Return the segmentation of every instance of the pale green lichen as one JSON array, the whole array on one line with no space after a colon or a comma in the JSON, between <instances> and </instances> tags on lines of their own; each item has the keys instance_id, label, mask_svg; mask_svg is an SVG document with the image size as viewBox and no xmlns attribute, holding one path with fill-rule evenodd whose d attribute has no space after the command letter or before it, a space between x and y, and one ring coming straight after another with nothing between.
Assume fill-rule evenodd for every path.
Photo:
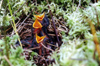
<instances>
[{"instance_id":1,"label":"pale green lichen","mask_svg":"<svg viewBox=\"0 0 100 66\"><path fill-rule=\"evenodd\" d=\"M88 66L92 65L90 66L98 66L97 62L94 60L93 59L94 45L93 41L89 40L88 39L86 44L85 41L80 39L81 38L76 39L76 38L72 40L68 40L67 42L64 42L60 48L59 53L56 54L59 55L55 57L55 60L58 56L57 64L58 63L62 66L82 66L83 65Z\"/></svg>"},{"instance_id":2,"label":"pale green lichen","mask_svg":"<svg viewBox=\"0 0 100 66\"><path fill-rule=\"evenodd\" d=\"M99 14L100 10L100 2L93 4L90 5L92 6L89 6L83 10L84 15L86 16L93 21L93 24L97 24L97 15L95 14L98 14L98 18L100 18L100 12ZM100 19L99 20L100 22Z\"/></svg>"},{"instance_id":3,"label":"pale green lichen","mask_svg":"<svg viewBox=\"0 0 100 66\"><path fill-rule=\"evenodd\" d=\"M53 64L56 66L59 62L59 66L98 66L97 60L96 62L93 58L93 56L95 49L95 45L93 39L93 35L91 34L89 24L86 17L87 17L93 21L94 25L98 24L97 23L97 21L96 12L93 6L88 6L87 8L83 9L79 9L73 12L70 12L66 14L64 14L64 18L66 22L66 26L69 27L69 31L67 37L64 33L62 34L63 40L62 38L63 43L59 50L60 51L52 54L53 57L56 61L57 62ZM96 4L96 6L95 6L97 11L98 16L100 16L100 14L98 14L100 6L97 5L98 3L99 5L99 2L97 3L91 5L95 5ZM99 29L96 33L97 33L98 39L100 35L100 33ZM56 54L58 55L55 55ZM97 54L96 55L97 57Z\"/></svg>"},{"instance_id":4,"label":"pale green lichen","mask_svg":"<svg viewBox=\"0 0 100 66\"><path fill-rule=\"evenodd\" d=\"M69 14L67 14L68 21L67 19L67 26L69 26L70 32L69 30L69 35L71 35L75 37L78 35L82 35L83 34L89 30L90 30L89 26L85 26L87 25L87 22L84 22L83 16L81 12L79 10L78 12L74 12Z\"/></svg>"}]
</instances>

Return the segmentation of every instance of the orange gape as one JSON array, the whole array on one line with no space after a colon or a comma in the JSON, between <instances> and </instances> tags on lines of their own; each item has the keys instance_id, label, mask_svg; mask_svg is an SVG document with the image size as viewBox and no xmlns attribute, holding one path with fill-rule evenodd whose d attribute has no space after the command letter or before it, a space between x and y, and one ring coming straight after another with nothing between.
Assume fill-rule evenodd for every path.
<instances>
[{"instance_id":1,"label":"orange gape","mask_svg":"<svg viewBox=\"0 0 100 66\"><path fill-rule=\"evenodd\" d=\"M43 41L46 36L43 36L41 37L36 34L36 39L37 43L39 43Z\"/></svg>"},{"instance_id":2,"label":"orange gape","mask_svg":"<svg viewBox=\"0 0 100 66\"><path fill-rule=\"evenodd\" d=\"M38 28L42 28L42 26L40 22L36 19L34 23L33 22L33 27L37 29Z\"/></svg>"},{"instance_id":3,"label":"orange gape","mask_svg":"<svg viewBox=\"0 0 100 66\"><path fill-rule=\"evenodd\" d=\"M45 16L45 13L41 14L43 15L34 15L35 18L41 21L42 21Z\"/></svg>"}]
</instances>

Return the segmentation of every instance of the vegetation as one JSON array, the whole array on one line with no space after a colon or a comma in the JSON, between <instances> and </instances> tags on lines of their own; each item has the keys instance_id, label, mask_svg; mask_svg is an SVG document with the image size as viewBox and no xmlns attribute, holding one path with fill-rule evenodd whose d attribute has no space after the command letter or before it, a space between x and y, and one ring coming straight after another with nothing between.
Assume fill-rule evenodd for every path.
<instances>
[{"instance_id":1,"label":"vegetation","mask_svg":"<svg viewBox=\"0 0 100 66\"><path fill-rule=\"evenodd\" d=\"M100 2L97 0L98 2L93 3L93 0L40 0L6 0L1 0L0 3L0 45L0 66L38 66L39 62L37 64L36 61L38 60L37 57L45 58L41 55L41 56L36 52L29 49L25 49L21 43L23 38L21 35L21 30L23 31L21 26L26 27L22 24L26 23L24 22L29 20L25 18L29 18L33 20L34 23L35 19L34 15L39 14L45 13L48 17L50 23L47 29L50 33L49 29L51 29L53 28L54 35L56 35L61 43L61 47L58 42L54 42L54 46L56 46L59 48L51 48L49 49L53 51L49 53L45 59L47 58L51 60L48 61L52 63L51 64L46 62L44 65L44 66L48 65L46 66L99 66L100 64L100 49L99 45L100 37ZM16 42L19 42L20 46L16 46ZM55 27L56 27L56 31L54 32ZM57 34L57 36L55 32L59 33ZM35 60L34 57L36 57L37 58ZM45 49L48 48L47 46ZM55 60L52 62L50 61ZM54 26L53 24L54 21ZM60 37L61 39L58 38ZM28 54L28 58L27 56ZM43 65L42 63L39 64L42 64Z\"/></svg>"}]
</instances>

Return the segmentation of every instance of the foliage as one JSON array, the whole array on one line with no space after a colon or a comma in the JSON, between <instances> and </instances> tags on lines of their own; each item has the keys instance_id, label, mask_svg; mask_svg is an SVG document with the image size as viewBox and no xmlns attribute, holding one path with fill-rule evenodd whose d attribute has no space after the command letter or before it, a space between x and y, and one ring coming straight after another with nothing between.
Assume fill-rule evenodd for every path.
<instances>
[{"instance_id":1,"label":"foliage","mask_svg":"<svg viewBox=\"0 0 100 66\"><path fill-rule=\"evenodd\" d=\"M31 61L25 60L25 56L23 54L22 56L23 50L21 47L16 47L12 44L15 44L17 40L18 36L17 35L13 35L15 36L9 37L7 35L6 39L7 37L7 42L9 45L10 46L11 46L9 50L9 61L13 64L11 65L18 66L23 66L23 65L27 66L31 66L33 62ZM6 60L5 60L3 55L5 55L7 53L5 49L5 42L4 39L0 40L0 50L3 52L0 52L0 56L1 64L0 62L1 66L5 63L7 63ZM14 47L16 48L13 48Z\"/></svg>"},{"instance_id":2,"label":"foliage","mask_svg":"<svg viewBox=\"0 0 100 66\"><path fill-rule=\"evenodd\" d=\"M58 54L58 61L57 58L57 57L53 57L57 60L59 64L59 65L64 66L78 66L76 65L83 66L81 65L90 66L98 66L98 65L96 61L92 59L94 50L94 45L93 41L89 41L91 40L87 41L90 42L85 44L86 41L79 39L81 38L76 39L76 38L72 40L64 41L64 42L60 48L59 53L56 54Z\"/></svg>"},{"instance_id":3,"label":"foliage","mask_svg":"<svg viewBox=\"0 0 100 66\"><path fill-rule=\"evenodd\" d=\"M25 1L23 0L19 0L21 1L17 0L16 1L10 0L11 1L8 0L8 4L7 1L2 1L4 2L0 4L1 5L3 5L0 9L0 28L2 28L2 31L1 29L0 34L1 34L5 37L1 39L0 40L0 66L7 66L11 65L18 66L25 66L23 65L28 66L32 66L33 63L33 61L25 60L25 56L23 54L23 49L20 47L15 47L15 42L16 44L17 39L19 39L19 37L17 33L16 34L16 30L15 21L14 20L22 14L22 10L25 14L27 14L29 9L26 5L22 7L25 7L19 11L15 17L13 17L12 13L16 12L22 5ZM15 31L16 35L8 36L6 34L6 30L9 25L13 25L12 26ZM4 7L9 7L9 9L8 9ZM5 3L7 5L4 5ZM33 65L34 66L35 66L35 64ZM13 24L12 22L13 20Z\"/></svg>"},{"instance_id":4,"label":"foliage","mask_svg":"<svg viewBox=\"0 0 100 66\"><path fill-rule=\"evenodd\" d=\"M75 37L78 35L78 36L81 35L91 29L89 29L89 26L86 26L89 24L86 22L84 22L83 16L81 12L77 11L79 12L73 12L72 14L68 14L67 18L68 16L67 25L69 26L70 32L69 30L69 35L71 35Z\"/></svg>"},{"instance_id":5,"label":"foliage","mask_svg":"<svg viewBox=\"0 0 100 66\"><path fill-rule=\"evenodd\" d=\"M5 31L6 30L8 26L10 26L14 27L12 20L20 19L20 16L23 14L27 16L30 11L30 10L34 9L33 13L34 15L36 10L39 14L40 13L44 12L50 16L49 11L51 8L51 10L53 14L56 18L62 17L64 19L65 23L64 23L69 29L68 35L66 36L67 35L63 32L62 36L63 38L62 40L63 42L59 50L57 50L51 54L51 58L54 59L55 59L55 63L53 63L53 66L98 66L98 65L97 61L93 59L93 55L95 50L95 45L93 41L93 36L90 31L89 25L86 18L83 17L87 17L92 20L93 24L96 26L98 25L97 18L97 13L100 22L100 13L99 15L100 9L100 2L92 4L90 0L52 0L48 0L49 4L45 2L45 0L39 1L41 0L37 0L37 2L33 3L32 2L32 1L26 1L30 4L26 3L25 4L26 0L9 0L10 5L11 9L7 8L9 5L6 0L5 0L1 3L0 4L0 28L4 29L4 30L0 30L0 34L4 35L5 37L1 39L0 40L0 66L7 65L9 64L6 60L4 56L6 55L8 59L11 63L12 65L17 66L32 66L32 65L34 62L34 61L31 57L31 60L25 60L25 56L23 54L23 49L20 47L15 47L15 44L17 40L19 37L18 35L7 36ZM99 40L100 40L100 32L99 30L96 32ZM37 54L33 52L32 55L32 56ZM19 8L22 6L23 4L23 6L20 10ZM10 9L13 12L11 13L10 14ZM50 7L50 9L48 8L48 4ZM11 15L12 13L14 16L14 17ZM33 66L36 66L35 63ZM81 7L80 9L79 4ZM98 57L97 53L96 56ZM80 3L79 1L80 1L82 2ZM19 10L18 12L18 8Z\"/></svg>"},{"instance_id":6,"label":"foliage","mask_svg":"<svg viewBox=\"0 0 100 66\"><path fill-rule=\"evenodd\" d=\"M87 17L92 20L95 25L97 24L97 18L96 14L98 14L99 19L100 17L100 13L99 15L100 9L100 2L94 4L93 5L92 3L90 8L89 6L83 10L85 16L89 16ZM100 19L99 20L100 22Z\"/></svg>"},{"instance_id":7,"label":"foliage","mask_svg":"<svg viewBox=\"0 0 100 66\"><path fill-rule=\"evenodd\" d=\"M65 15L65 20L67 21L66 26L70 27L69 28L69 31L67 37L63 32L63 37L62 35L63 39L62 38L63 42L63 43L61 47L60 48L59 52L57 52L57 51L52 54L52 57L55 59L56 63L54 63L54 66L98 66L97 60L96 62L93 58L93 56L95 49L95 45L93 41L93 36L90 32L89 24L88 23L86 18L83 17L87 17L93 21L94 25L97 25L97 21L96 12L97 9L98 18L100 19L98 12L99 12L99 1L98 3L92 4L90 5L92 6L87 6L87 7L83 9L79 8L81 9L77 9L73 12L70 12L66 14ZM98 38L99 38L99 34L100 34L98 30L97 33ZM94 5L95 7L93 7ZM96 11L95 9L96 8Z\"/></svg>"}]
</instances>

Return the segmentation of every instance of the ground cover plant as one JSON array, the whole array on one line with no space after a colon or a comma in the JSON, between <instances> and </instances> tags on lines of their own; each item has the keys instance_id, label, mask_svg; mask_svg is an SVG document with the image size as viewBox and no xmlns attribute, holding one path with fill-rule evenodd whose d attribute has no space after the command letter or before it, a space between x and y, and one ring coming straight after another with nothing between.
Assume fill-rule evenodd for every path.
<instances>
[{"instance_id":1,"label":"ground cover plant","mask_svg":"<svg viewBox=\"0 0 100 66\"><path fill-rule=\"evenodd\" d=\"M97 0L1 0L0 3L0 66L99 66L100 64L100 38L100 2Z\"/></svg>"}]
</instances>

